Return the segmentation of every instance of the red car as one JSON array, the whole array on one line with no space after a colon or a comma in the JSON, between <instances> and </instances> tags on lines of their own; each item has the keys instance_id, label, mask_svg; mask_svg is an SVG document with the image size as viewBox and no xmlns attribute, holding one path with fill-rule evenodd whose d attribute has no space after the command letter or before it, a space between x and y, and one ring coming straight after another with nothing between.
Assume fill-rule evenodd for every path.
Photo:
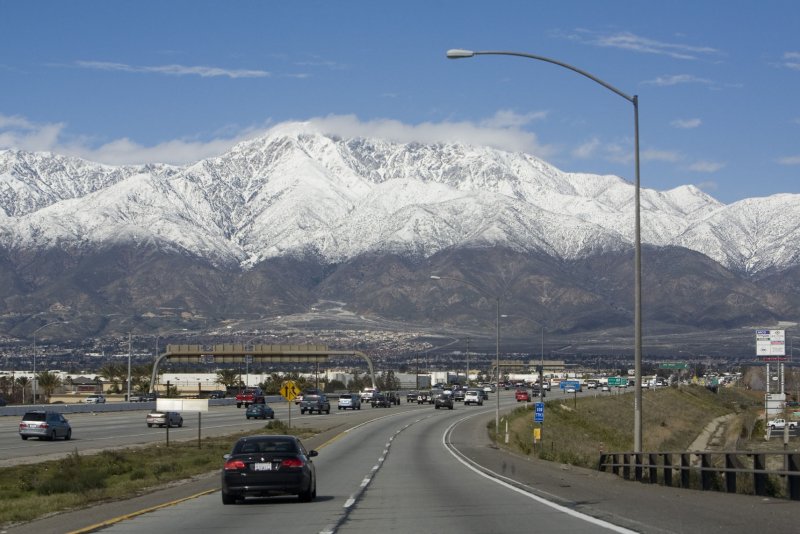
<instances>
[{"instance_id":1,"label":"red car","mask_svg":"<svg viewBox=\"0 0 800 534\"><path fill-rule=\"evenodd\" d=\"M526 390L518 389L515 393L515 397L517 402L530 402L530 395L528 391Z\"/></svg>"}]
</instances>

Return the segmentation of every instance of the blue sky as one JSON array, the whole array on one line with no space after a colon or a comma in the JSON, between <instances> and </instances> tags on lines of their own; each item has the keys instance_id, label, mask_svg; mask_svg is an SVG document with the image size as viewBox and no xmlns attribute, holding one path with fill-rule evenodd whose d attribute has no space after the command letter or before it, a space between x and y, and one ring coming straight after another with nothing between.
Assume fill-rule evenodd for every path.
<instances>
[{"instance_id":1,"label":"blue sky","mask_svg":"<svg viewBox=\"0 0 800 534\"><path fill-rule=\"evenodd\" d=\"M458 1L219 1L53 2L0 0L0 148L47 150L111 164L157 162L181 164L212 156L283 121L314 121L341 135L377 136L400 141L458 141L532 153L566 171L616 175L633 179L633 106L623 98L569 70L543 62L513 57L486 56L457 60L445 59L446 49L505 50L543 55L575 66L640 99L641 174L643 187L666 189L692 183L726 204L745 198L800 191L800 2L794 1Z\"/></svg>"}]
</instances>

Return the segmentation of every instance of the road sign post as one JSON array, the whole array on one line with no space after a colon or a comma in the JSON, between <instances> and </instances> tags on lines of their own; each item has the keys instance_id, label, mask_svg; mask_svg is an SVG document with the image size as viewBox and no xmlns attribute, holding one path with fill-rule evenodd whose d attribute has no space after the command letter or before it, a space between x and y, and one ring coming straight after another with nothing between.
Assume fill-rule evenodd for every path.
<instances>
[{"instance_id":1,"label":"road sign post","mask_svg":"<svg viewBox=\"0 0 800 534\"><path fill-rule=\"evenodd\" d=\"M534 405L534 423L539 423L541 427L534 428L533 433L533 443L535 448L537 441L541 441L544 418L544 412L545 402L535 402Z\"/></svg>"},{"instance_id":2,"label":"road sign post","mask_svg":"<svg viewBox=\"0 0 800 534\"><path fill-rule=\"evenodd\" d=\"M279 391L282 396L287 400L288 404L288 428L291 428L291 405L295 398L299 395L300 391L295 382L291 380L288 380L283 382L281 387Z\"/></svg>"}]
</instances>

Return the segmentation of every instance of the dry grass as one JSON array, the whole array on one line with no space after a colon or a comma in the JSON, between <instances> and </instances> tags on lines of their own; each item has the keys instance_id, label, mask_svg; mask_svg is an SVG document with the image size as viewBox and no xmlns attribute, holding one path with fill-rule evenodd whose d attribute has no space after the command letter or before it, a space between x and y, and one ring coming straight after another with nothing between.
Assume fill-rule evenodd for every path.
<instances>
[{"instance_id":1,"label":"dry grass","mask_svg":"<svg viewBox=\"0 0 800 534\"><path fill-rule=\"evenodd\" d=\"M543 459L588 467L596 467L600 452L625 451L633 450L633 393L594 396L588 392L569 399L547 401L541 441L533 447L532 436L534 426L531 406L518 408L508 417L510 432L509 448L523 454L534 454ZM642 405L643 451L682 451L687 449L707 424L717 417L730 413L744 413L761 409L761 396L741 389L721 388L717 394L697 385L678 388L665 388L644 391ZM490 425L490 433L495 429Z\"/></svg>"}]
</instances>

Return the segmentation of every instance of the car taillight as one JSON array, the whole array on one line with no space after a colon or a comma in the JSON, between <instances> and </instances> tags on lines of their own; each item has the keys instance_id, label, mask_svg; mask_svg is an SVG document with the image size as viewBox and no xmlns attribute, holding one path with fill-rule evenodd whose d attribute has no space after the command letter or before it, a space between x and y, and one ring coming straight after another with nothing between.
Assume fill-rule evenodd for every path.
<instances>
[{"instance_id":1,"label":"car taillight","mask_svg":"<svg viewBox=\"0 0 800 534\"><path fill-rule=\"evenodd\" d=\"M241 460L228 460L224 466L224 470L228 471L239 470L245 469L245 463Z\"/></svg>"},{"instance_id":2,"label":"car taillight","mask_svg":"<svg viewBox=\"0 0 800 534\"><path fill-rule=\"evenodd\" d=\"M281 468L294 468L303 467L304 463L301 459L297 458L290 458L288 459L284 459L281 463Z\"/></svg>"}]
</instances>

